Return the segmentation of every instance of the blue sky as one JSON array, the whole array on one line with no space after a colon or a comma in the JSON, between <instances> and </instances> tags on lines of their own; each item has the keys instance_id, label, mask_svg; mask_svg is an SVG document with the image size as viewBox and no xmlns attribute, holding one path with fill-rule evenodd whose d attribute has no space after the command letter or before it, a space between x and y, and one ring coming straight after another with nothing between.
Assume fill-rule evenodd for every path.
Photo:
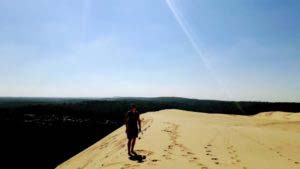
<instances>
[{"instance_id":1,"label":"blue sky","mask_svg":"<svg viewBox=\"0 0 300 169\"><path fill-rule=\"evenodd\" d=\"M239 100L278 101L293 101L300 102L300 1L294 0L228 0L224 1L216 0L153 0L149 1L137 0L126 1L122 0L102 1L94 0L0 0L0 96L81 97L143 96L149 97L162 96L175 96L205 99Z\"/></svg>"}]
</instances>

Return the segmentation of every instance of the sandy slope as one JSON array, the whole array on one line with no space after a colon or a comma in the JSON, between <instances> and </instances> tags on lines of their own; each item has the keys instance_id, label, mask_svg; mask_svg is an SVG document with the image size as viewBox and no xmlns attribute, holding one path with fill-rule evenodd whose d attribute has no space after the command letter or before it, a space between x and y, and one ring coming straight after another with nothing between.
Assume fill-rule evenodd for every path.
<instances>
[{"instance_id":1,"label":"sandy slope","mask_svg":"<svg viewBox=\"0 0 300 169\"><path fill-rule=\"evenodd\" d=\"M142 162L135 161L128 159L126 148L126 139L123 126L87 149L58 166L57 168L99 168L110 169L127 168L164 169L207 168L233 169L237 168L242 169L300 169L300 113L294 114L280 112L264 113L249 117L245 116L214 114L199 113L176 110L166 110L162 111L147 113L142 115L143 123L143 133L140 140L137 140L136 150L140 154L146 155L146 159Z\"/></svg>"}]
</instances>

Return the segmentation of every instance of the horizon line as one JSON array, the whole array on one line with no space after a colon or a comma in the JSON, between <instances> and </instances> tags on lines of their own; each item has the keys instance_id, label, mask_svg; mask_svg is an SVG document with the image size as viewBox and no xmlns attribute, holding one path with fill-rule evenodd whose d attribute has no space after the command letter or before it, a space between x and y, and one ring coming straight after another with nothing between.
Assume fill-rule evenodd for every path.
<instances>
[{"instance_id":1,"label":"horizon line","mask_svg":"<svg viewBox=\"0 0 300 169\"><path fill-rule=\"evenodd\" d=\"M300 102L294 101L276 101L258 100L236 100L210 99L198 98L190 97L172 96L150 96L152 97L144 96L114 96L104 97L90 96L86 97L82 96L0 96L0 98L22 98L27 99L31 98L56 99L95 99L93 100L100 99L107 99L126 98L149 98L147 99L156 98L176 98L189 99L203 101L212 101L231 102L259 102L264 103L262 102L269 103L295 103L299 104Z\"/></svg>"}]
</instances>

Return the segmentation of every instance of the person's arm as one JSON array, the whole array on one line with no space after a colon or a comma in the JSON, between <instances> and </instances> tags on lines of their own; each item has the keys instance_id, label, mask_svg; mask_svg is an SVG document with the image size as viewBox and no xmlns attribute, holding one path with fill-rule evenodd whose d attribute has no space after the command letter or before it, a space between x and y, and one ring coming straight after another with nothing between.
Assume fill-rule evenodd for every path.
<instances>
[{"instance_id":1,"label":"person's arm","mask_svg":"<svg viewBox=\"0 0 300 169\"><path fill-rule=\"evenodd\" d=\"M128 131L128 113L126 113L124 121L126 128L126 134Z\"/></svg>"},{"instance_id":2,"label":"person's arm","mask_svg":"<svg viewBox=\"0 0 300 169\"><path fill-rule=\"evenodd\" d=\"M140 115L138 113L138 122L139 132L141 132L141 124Z\"/></svg>"}]
</instances>

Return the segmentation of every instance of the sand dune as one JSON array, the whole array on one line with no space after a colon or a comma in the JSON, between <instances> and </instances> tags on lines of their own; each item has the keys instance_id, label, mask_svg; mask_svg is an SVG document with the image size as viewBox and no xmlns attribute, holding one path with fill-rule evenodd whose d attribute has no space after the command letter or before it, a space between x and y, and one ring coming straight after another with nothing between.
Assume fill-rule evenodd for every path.
<instances>
[{"instance_id":1,"label":"sand dune","mask_svg":"<svg viewBox=\"0 0 300 169\"><path fill-rule=\"evenodd\" d=\"M129 159L127 154L126 143L125 128L121 127L109 135L77 155L58 166L57 168L69 169L86 168L123 169L129 168L132 169L170 169L168 168L177 169L194 168L207 169L211 168L222 169L300 169L300 113L295 114L280 112L271 112L263 113L253 116L246 116L215 114L198 113L178 110L162 110L164 111L146 113L141 116L142 120L143 132L140 139L137 142L136 149L138 153L147 156L144 160Z\"/></svg>"},{"instance_id":2,"label":"sand dune","mask_svg":"<svg viewBox=\"0 0 300 169\"><path fill-rule=\"evenodd\" d=\"M263 112L256 115L255 116L255 117L268 119L271 120L276 120L293 121L300 121L300 113L291 113L276 111L278 112Z\"/></svg>"}]
</instances>

